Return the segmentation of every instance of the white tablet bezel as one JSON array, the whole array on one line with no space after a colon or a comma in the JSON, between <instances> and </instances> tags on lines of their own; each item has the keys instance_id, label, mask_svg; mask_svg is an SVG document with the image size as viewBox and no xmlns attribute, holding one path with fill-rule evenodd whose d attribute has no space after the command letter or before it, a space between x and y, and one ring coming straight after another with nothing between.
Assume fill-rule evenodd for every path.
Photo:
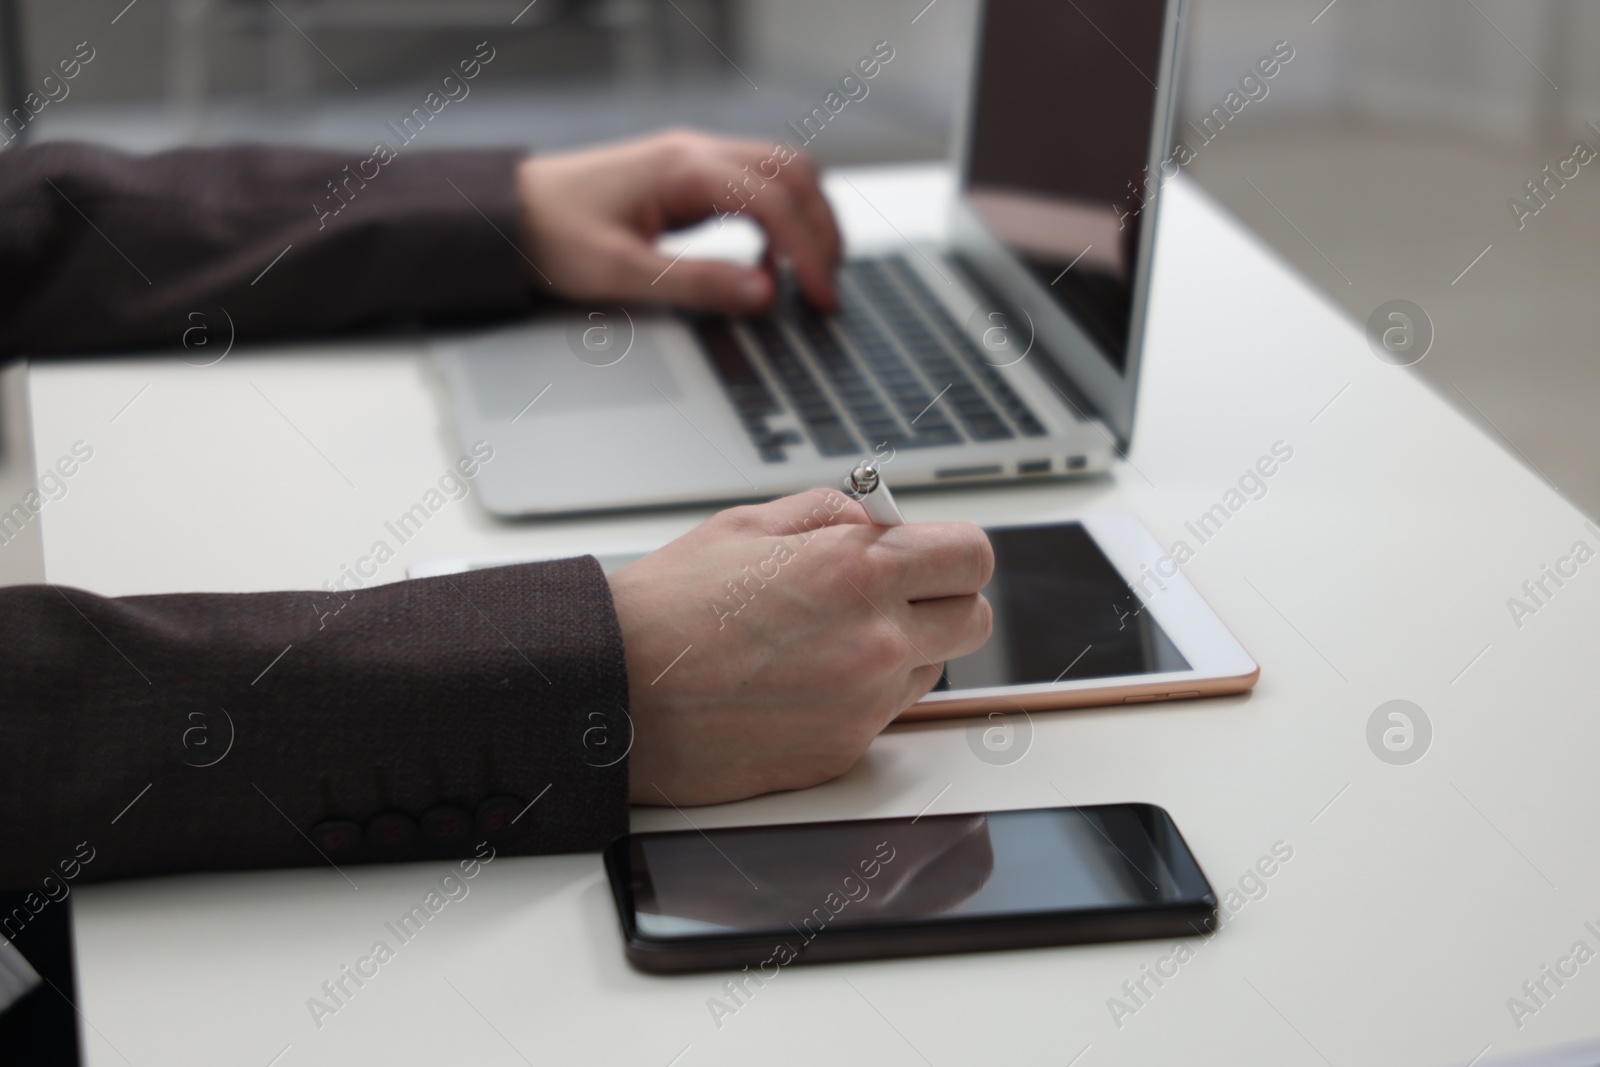
<instances>
[{"instance_id":1,"label":"white tablet bezel","mask_svg":"<svg viewBox=\"0 0 1600 1067\"><path fill-rule=\"evenodd\" d=\"M1259 676L1259 667L1141 521L1130 512L1106 511L1086 514L1075 520L1081 524L1192 667L1188 670L1032 684L932 692L901 715L901 721L972 715L1010 708L1029 711L1229 694L1249 691ZM1013 523L988 529L1040 525L1036 523Z\"/></svg>"}]
</instances>

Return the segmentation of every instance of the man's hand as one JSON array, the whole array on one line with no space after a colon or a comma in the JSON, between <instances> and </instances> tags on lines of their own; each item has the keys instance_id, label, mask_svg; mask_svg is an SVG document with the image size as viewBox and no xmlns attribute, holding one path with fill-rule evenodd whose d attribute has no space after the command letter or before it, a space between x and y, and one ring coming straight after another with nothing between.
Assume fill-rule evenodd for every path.
<instances>
[{"instance_id":1,"label":"man's hand","mask_svg":"<svg viewBox=\"0 0 1600 1067\"><path fill-rule=\"evenodd\" d=\"M607 147L529 159L519 168L518 184L524 217L524 243L530 259L561 295L577 300L660 301L698 310L748 314L766 310L775 297L774 264L789 261L802 294L823 311L837 306L833 277L842 243L830 210L820 191L815 163L783 146L677 131ZM769 241L762 267L684 259L676 263L655 251L654 240L663 232L692 225L716 213L745 213L764 229Z\"/></svg>"},{"instance_id":2,"label":"man's hand","mask_svg":"<svg viewBox=\"0 0 1600 1067\"><path fill-rule=\"evenodd\" d=\"M991 607L979 591L993 575L993 554L984 531L966 523L924 523L888 528L870 524L859 506L835 491L816 490L774 502L724 511L674 542L611 575L610 584L625 643L634 741L630 759L630 794L634 803L692 805L730 801L772 791L810 787L848 771L883 727L937 684L944 660L973 652L985 642L992 628Z\"/></svg>"}]
</instances>

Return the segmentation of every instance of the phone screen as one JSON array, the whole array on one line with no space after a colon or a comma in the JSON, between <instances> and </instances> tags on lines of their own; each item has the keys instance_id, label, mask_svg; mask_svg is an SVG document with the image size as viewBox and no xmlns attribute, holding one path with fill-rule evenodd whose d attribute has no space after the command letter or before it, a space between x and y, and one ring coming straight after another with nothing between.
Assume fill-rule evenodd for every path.
<instances>
[{"instance_id":1,"label":"phone screen","mask_svg":"<svg viewBox=\"0 0 1600 1067\"><path fill-rule=\"evenodd\" d=\"M988 813L643 834L628 837L628 884L637 931L648 939L691 940L718 935L814 935L823 929L922 921L1000 918L1089 909L1144 908L1204 901L1211 889L1166 812L1148 804L1092 806Z\"/></svg>"},{"instance_id":2,"label":"phone screen","mask_svg":"<svg viewBox=\"0 0 1600 1067\"><path fill-rule=\"evenodd\" d=\"M1080 522L988 529L996 560L994 579L984 591L994 610L994 634L980 651L946 663L944 688L972 689L1191 670L1191 665Z\"/></svg>"}]
</instances>

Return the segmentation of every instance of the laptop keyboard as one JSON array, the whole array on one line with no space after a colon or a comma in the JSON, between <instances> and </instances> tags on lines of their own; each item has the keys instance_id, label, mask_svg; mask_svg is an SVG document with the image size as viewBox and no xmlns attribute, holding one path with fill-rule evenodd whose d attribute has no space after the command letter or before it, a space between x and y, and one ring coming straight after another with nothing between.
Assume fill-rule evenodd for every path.
<instances>
[{"instance_id":1,"label":"laptop keyboard","mask_svg":"<svg viewBox=\"0 0 1600 1067\"><path fill-rule=\"evenodd\" d=\"M933 295L904 257L850 261L839 271L840 309L831 317L819 314L786 287L773 313L758 319L696 318L693 325L744 426L766 463L786 461L786 447L801 443L795 430L774 429L769 422L786 411L750 356L758 354L820 455L831 457L863 455L888 445L896 450L1047 435L1045 427Z\"/></svg>"}]
</instances>

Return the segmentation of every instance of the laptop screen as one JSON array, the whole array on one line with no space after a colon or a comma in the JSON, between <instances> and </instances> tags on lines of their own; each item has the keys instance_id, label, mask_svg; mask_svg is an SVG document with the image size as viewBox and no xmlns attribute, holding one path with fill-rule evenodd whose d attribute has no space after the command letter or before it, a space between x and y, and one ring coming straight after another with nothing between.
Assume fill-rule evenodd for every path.
<instances>
[{"instance_id":1,"label":"laptop screen","mask_svg":"<svg viewBox=\"0 0 1600 1067\"><path fill-rule=\"evenodd\" d=\"M963 176L964 200L993 236L1009 250L1077 326L1118 375L1127 375L1145 202L1151 194L1144 181L1157 120L1168 4L1163 0L987 0L979 43Z\"/></svg>"}]
</instances>

